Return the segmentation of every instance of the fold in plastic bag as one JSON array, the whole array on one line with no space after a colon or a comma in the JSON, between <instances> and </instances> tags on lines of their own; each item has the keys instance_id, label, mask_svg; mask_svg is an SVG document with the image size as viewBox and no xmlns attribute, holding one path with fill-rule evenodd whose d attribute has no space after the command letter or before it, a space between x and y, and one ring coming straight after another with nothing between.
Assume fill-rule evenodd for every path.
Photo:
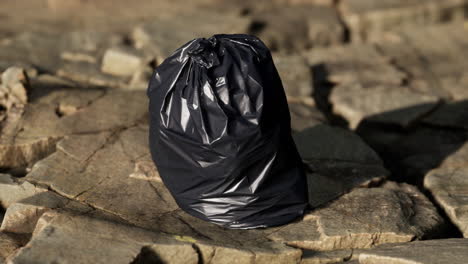
<instances>
[{"instance_id":1,"label":"fold in plastic bag","mask_svg":"<svg viewBox=\"0 0 468 264\"><path fill-rule=\"evenodd\" d=\"M194 216L230 228L253 228L273 226L286 223L302 215L307 203L306 194L306 183L301 160L291 136L290 117L284 89L268 48L255 36L239 35L215 35L209 39L201 38L190 41L178 49L155 70L147 91L150 101L150 150L161 177L181 209Z\"/></svg>"}]
</instances>

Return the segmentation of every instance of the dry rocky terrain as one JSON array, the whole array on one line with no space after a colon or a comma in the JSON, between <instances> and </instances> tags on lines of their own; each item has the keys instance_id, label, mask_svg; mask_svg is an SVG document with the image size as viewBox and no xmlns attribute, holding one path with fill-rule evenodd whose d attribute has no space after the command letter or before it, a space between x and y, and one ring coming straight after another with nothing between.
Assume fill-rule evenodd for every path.
<instances>
[{"instance_id":1,"label":"dry rocky terrain","mask_svg":"<svg viewBox=\"0 0 468 264\"><path fill-rule=\"evenodd\" d=\"M468 0L268 0L248 1L204 0L200 1L46 0L28 1L2 0L0 7L0 263L67 263L212 263L294 263L427 264L437 263L464 264L468 257L468 59ZM252 230L228 230L193 217L180 210L161 180L148 150L148 109L145 91L153 69L176 48L196 37L208 37L217 33L248 33L257 35L270 47L288 97L294 139L307 169L310 208L302 218L284 226Z\"/></svg>"}]
</instances>

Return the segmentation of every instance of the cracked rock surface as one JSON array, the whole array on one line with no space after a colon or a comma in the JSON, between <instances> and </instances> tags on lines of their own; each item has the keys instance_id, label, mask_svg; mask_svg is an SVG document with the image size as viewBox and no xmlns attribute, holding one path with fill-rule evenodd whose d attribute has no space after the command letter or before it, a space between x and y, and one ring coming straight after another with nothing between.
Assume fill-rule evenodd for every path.
<instances>
[{"instance_id":1,"label":"cracked rock surface","mask_svg":"<svg viewBox=\"0 0 468 264\"><path fill-rule=\"evenodd\" d=\"M195 264L242 263L347 263L351 264L398 263L465 263L468 233L468 106L467 46L466 0L391 0L381 1L359 0L270 0L248 1L202 0L198 1L166 0L161 1L141 0L137 4L122 0L85 1L38 0L34 1L2 1L0 8L0 263L191 263ZM283 226L251 230L229 230L188 215L179 208L162 181L148 149L148 127L147 98L144 91L155 67L178 47L196 37L208 37L217 33L248 33L258 35L270 48L288 99L293 136L303 161L308 183L309 207L303 217Z\"/></svg>"}]
</instances>

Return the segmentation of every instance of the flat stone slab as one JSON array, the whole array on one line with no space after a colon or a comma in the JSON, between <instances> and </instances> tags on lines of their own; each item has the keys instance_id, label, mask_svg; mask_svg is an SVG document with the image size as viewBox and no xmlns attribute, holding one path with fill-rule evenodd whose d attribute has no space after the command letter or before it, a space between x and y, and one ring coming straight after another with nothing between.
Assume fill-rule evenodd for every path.
<instances>
[{"instance_id":1,"label":"flat stone slab","mask_svg":"<svg viewBox=\"0 0 468 264\"><path fill-rule=\"evenodd\" d=\"M274 6L270 1L262 7L253 7L251 16L253 21L251 28L251 32L259 37L273 51L277 51L291 53L296 53L301 50L319 47L342 44L345 37L344 28L336 11L332 6L320 5L307 5L303 4Z\"/></svg>"},{"instance_id":2,"label":"flat stone slab","mask_svg":"<svg viewBox=\"0 0 468 264\"><path fill-rule=\"evenodd\" d=\"M56 143L65 136L77 134L89 134L119 129L133 125L144 119L147 112L147 100L144 92L111 91L104 89L85 89L78 87L66 87L60 82L56 83L48 81L42 81L39 77L37 81L33 81L29 102L24 108L22 115L12 120L4 122L0 139L0 168L15 168L28 166L54 152Z\"/></svg>"},{"instance_id":3,"label":"flat stone slab","mask_svg":"<svg viewBox=\"0 0 468 264\"><path fill-rule=\"evenodd\" d=\"M110 221L90 217L86 214L81 214L49 211L43 214L39 219L29 243L14 254L11 258L14 263L28 263L33 260L47 263L57 261L61 263L76 263L77 260L96 263L103 263L112 258L113 263L129 263L133 260L137 263L153 262L157 260L167 263L224 263L230 262L235 258L238 263L257 263L261 264L274 263L288 263L299 262L302 251L279 244L251 244L250 249L231 246L217 246L210 242L199 241L189 236L169 235L155 232Z\"/></svg>"},{"instance_id":4,"label":"flat stone slab","mask_svg":"<svg viewBox=\"0 0 468 264\"><path fill-rule=\"evenodd\" d=\"M65 33L37 32L23 32L13 37L4 43L0 44L0 61L13 65L19 62L27 63L40 66L41 68L50 72L55 72L61 67L63 63L69 62L72 58L71 54L81 54L81 61L86 61L91 62L96 61L100 61L105 49L115 43L120 43L122 40L120 36L109 33L88 31L73 31ZM74 55L75 62L78 57ZM88 58L96 58L94 60ZM82 58L87 57L87 59Z\"/></svg>"},{"instance_id":5,"label":"flat stone slab","mask_svg":"<svg viewBox=\"0 0 468 264\"><path fill-rule=\"evenodd\" d=\"M156 63L159 64L179 47L195 38L204 37L210 37L215 34L223 33L227 34L232 33L246 33L251 21L247 18L238 16L231 14L212 13L201 11L195 13L178 16L177 19L171 18L161 18L153 19L152 22L143 24L135 28L132 33L132 39L136 47L146 53L156 55Z\"/></svg>"},{"instance_id":6,"label":"flat stone slab","mask_svg":"<svg viewBox=\"0 0 468 264\"><path fill-rule=\"evenodd\" d=\"M416 264L429 264L448 263L459 264L466 263L466 259L468 256L468 239L452 239L444 239L420 241L414 241L414 242L389 245L384 245L368 250L359 250L359 264L391 263L394 264L405 264L409 263Z\"/></svg>"},{"instance_id":7,"label":"flat stone slab","mask_svg":"<svg viewBox=\"0 0 468 264\"><path fill-rule=\"evenodd\" d=\"M346 250L323 251L304 250L301 261L301 264L326 264L339 263L346 262L356 257L352 249L344 249Z\"/></svg>"},{"instance_id":8,"label":"flat stone slab","mask_svg":"<svg viewBox=\"0 0 468 264\"><path fill-rule=\"evenodd\" d=\"M36 186L28 182L20 182L14 177L10 175L6 174L0 174L0 204L3 208L7 208L14 203L23 199L45 191L45 189L36 187Z\"/></svg>"},{"instance_id":9,"label":"flat stone slab","mask_svg":"<svg viewBox=\"0 0 468 264\"><path fill-rule=\"evenodd\" d=\"M284 88L287 96L291 97L311 97L313 92L312 76L311 69L307 61L303 56L299 55L293 55L273 54L273 59L276 67L280 76Z\"/></svg>"},{"instance_id":10,"label":"flat stone slab","mask_svg":"<svg viewBox=\"0 0 468 264\"><path fill-rule=\"evenodd\" d=\"M357 188L321 208L316 209L304 216L305 220L282 227L268 236L271 240L280 241L292 246L314 250L330 250L352 248L369 248L380 244L410 241L423 238L425 236L433 233L443 225L444 221L438 214L433 204L413 186L406 184L399 184L392 182L386 182L382 187L370 188Z\"/></svg>"},{"instance_id":11,"label":"flat stone slab","mask_svg":"<svg viewBox=\"0 0 468 264\"><path fill-rule=\"evenodd\" d=\"M465 0L451 0L447 1L429 0L417 1L419 0L388 0L384 1L360 0L350 0L348 1L343 1L341 6L343 18L350 30L352 41L370 41L384 38L386 32L394 30L410 25L420 26L450 21L462 21L464 16L464 10Z\"/></svg>"},{"instance_id":12,"label":"flat stone slab","mask_svg":"<svg viewBox=\"0 0 468 264\"><path fill-rule=\"evenodd\" d=\"M409 127L427 116L427 123L452 127L463 127L463 122L457 126L457 122L466 116L466 110L461 103L437 108L442 100L450 102L468 99L468 95L465 88L468 80L466 73L468 66L464 56L468 42L468 35L465 28L454 25L442 25L422 29L414 28L402 30L394 34L394 38L390 41L384 40L379 42L375 45L366 44L337 47L320 50L312 50L306 54L313 73L314 91L319 92L328 90L332 86L328 99L332 107L332 112L343 117L348 121L351 128L355 129L364 121L404 127ZM444 117L448 115L447 111L456 113L445 121ZM428 43L427 39L435 40Z\"/></svg>"},{"instance_id":13,"label":"flat stone slab","mask_svg":"<svg viewBox=\"0 0 468 264\"><path fill-rule=\"evenodd\" d=\"M299 259L301 252L282 243L319 250L325 250L367 246L381 243L407 241L429 235L440 227L443 222L423 195L408 187L358 189L338 199L329 206L310 212L303 220L280 227L262 230L228 230L193 217L180 210L163 184L150 158L147 139L148 128L146 124L138 124L133 126L112 131L67 136L59 142L55 152L34 165L31 172L23 179L34 184L44 186L55 193L98 211L106 213L109 218L113 217L119 221L150 230L192 239L206 246L207 258L215 251L214 259L223 259L233 254L243 257L242 263L254 260L263 263L277 257L285 262ZM343 143L350 139L351 143L336 144L336 149L323 147L321 152L317 152L320 158L350 160L349 166L342 165L349 170L360 161L380 166L380 172L384 172L379 157L350 132L328 128L319 133L334 134L328 142L344 137ZM39 203L30 196L29 201L21 201L7 209L6 220L29 208L46 208L51 205ZM380 215L383 220L390 215L395 216L385 222L389 224L382 227L374 227L375 215ZM339 226L346 220L349 224L349 214L360 217L360 222L343 226ZM335 150L347 144L355 147L348 153ZM350 241L347 237L349 232L355 232L357 242ZM380 213L365 215L362 211L373 212L380 209ZM380 177L380 174L362 173L366 176ZM91 210L74 209L81 213ZM360 155L350 155L360 149ZM347 175L349 182L354 183L351 177ZM66 208L62 204L54 208ZM322 231L322 224L327 231ZM389 203L388 207L380 206ZM348 189L350 184L344 184ZM417 194L417 198L410 198ZM357 205L350 207L350 203Z\"/></svg>"},{"instance_id":14,"label":"flat stone slab","mask_svg":"<svg viewBox=\"0 0 468 264\"><path fill-rule=\"evenodd\" d=\"M43 263L74 263L78 262L95 263L130 263L139 256L143 246L164 261L175 263L183 261L185 263L198 263L198 256L195 250L190 244L178 241L165 235L152 233L145 230L95 219L85 216L62 214L47 212L39 220L30 242L10 258L13 263L29 263L33 261ZM144 256L140 258L148 258Z\"/></svg>"},{"instance_id":15,"label":"flat stone slab","mask_svg":"<svg viewBox=\"0 0 468 264\"><path fill-rule=\"evenodd\" d=\"M408 77L405 72L401 71L390 62L391 57L385 56L372 45L353 45L308 52L307 57L312 69L315 86L315 91L326 89L327 85L331 83L333 87L328 99L335 114L342 116L349 122L349 126L354 129L364 120L374 121L386 124L395 124L403 126L407 126L436 107L439 99L436 95L424 94L404 85L405 81Z\"/></svg>"},{"instance_id":16,"label":"flat stone slab","mask_svg":"<svg viewBox=\"0 0 468 264\"><path fill-rule=\"evenodd\" d=\"M432 194L437 202L444 210L453 223L459 228L465 238L468 238L468 167L467 164L463 167L442 167L431 171L424 177L424 187L428 189Z\"/></svg>"},{"instance_id":17,"label":"flat stone slab","mask_svg":"<svg viewBox=\"0 0 468 264\"><path fill-rule=\"evenodd\" d=\"M395 32L395 36L393 41L383 41L377 45L384 56L392 58L395 66L408 74L409 78L407 80L408 86L414 90L424 94L433 95L451 101L464 100L468 98L468 93L466 87L468 77L466 71L468 67L468 63L463 58L467 56L466 45L468 44L467 29L460 25L448 25L429 26L423 29L412 27ZM433 39L433 41L428 42L427 39Z\"/></svg>"}]
</instances>

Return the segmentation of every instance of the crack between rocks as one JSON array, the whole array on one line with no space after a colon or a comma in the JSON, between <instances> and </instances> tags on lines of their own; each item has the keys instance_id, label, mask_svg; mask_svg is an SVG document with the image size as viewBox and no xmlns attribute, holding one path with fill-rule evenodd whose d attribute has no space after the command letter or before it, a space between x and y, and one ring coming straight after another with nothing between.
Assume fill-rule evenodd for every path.
<instances>
[{"instance_id":1,"label":"crack between rocks","mask_svg":"<svg viewBox=\"0 0 468 264\"><path fill-rule=\"evenodd\" d=\"M198 261L197 264L203 264L203 259L202 254L200 249L196 243L192 243L191 245L194 250L196 253L198 257Z\"/></svg>"},{"instance_id":2,"label":"crack between rocks","mask_svg":"<svg viewBox=\"0 0 468 264\"><path fill-rule=\"evenodd\" d=\"M209 260L207 264L211 264L213 259L217 252L217 247L213 247L213 251L210 255L210 256Z\"/></svg>"},{"instance_id":3,"label":"crack between rocks","mask_svg":"<svg viewBox=\"0 0 468 264\"><path fill-rule=\"evenodd\" d=\"M353 258L354 252L354 248L351 248L350 251L351 251L349 256L343 258L344 263L345 262L349 261Z\"/></svg>"},{"instance_id":4,"label":"crack between rocks","mask_svg":"<svg viewBox=\"0 0 468 264\"><path fill-rule=\"evenodd\" d=\"M212 241L214 241L213 239L205 235L197 230L193 227L186 221L182 219L182 218L177 215L173 216L176 218L189 228L189 229L197 235L205 239Z\"/></svg>"},{"instance_id":5,"label":"crack between rocks","mask_svg":"<svg viewBox=\"0 0 468 264\"><path fill-rule=\"evenodd\" d=\"M140 227L136 224L129 220L111 211L100 208L97 207L91 204L84 201L76 200L70 198L56 190L52 187L48 185L45 186L47 186L47 190L52 192L56 194L69 200L68 204L69 203L73 201L80 203L92 209L83 214L87 214L93 211L101 211L109 214L119 219L123 222L129 224L129 225L138 227L143 229L145 228ZM33 182L29 182L32 184L36 186L38 185Z\"/></svg>"},{"instance_id":6,"label":"crack between rocks","mask_svg":"<svg viewBox=\"0 0 468 264\"><path fill-rule=\"evenodd\" d=\"M441 97L447 96L451 99L453 98L445 90L441 84L439 79L432 69L429 67L425 57L412 45L408 37L401 35L401 37L405 39L406 46L411 48L411 51L415 54L418 61L418 66L424 70L424 76L430 80L430 88L433 93L432 95L437 97ZM398 63L395 58L391 57L390 56L389 65L399 72L407 76L403 81L402 85L410 90L415 93L423 95L428 95L415 90L414 90L410 84L414 77L412 73L406 68ZM381 56L385 57L389 57L378 44L373 44L375 49ZM443 93L442 95L439 93Z\"/></svg>"},{"instance_id":7,"label":"crack between rocks","mask_svg":"<svg viewBox=\"0 0 468 264\"><path fill-rule=\"evenodd\" d=\"M154 192L164 203L169 204L169 202L160 194L158 189L153 185L151 181L146 181L151 188Z\"/></svg>"}]
</instances>

